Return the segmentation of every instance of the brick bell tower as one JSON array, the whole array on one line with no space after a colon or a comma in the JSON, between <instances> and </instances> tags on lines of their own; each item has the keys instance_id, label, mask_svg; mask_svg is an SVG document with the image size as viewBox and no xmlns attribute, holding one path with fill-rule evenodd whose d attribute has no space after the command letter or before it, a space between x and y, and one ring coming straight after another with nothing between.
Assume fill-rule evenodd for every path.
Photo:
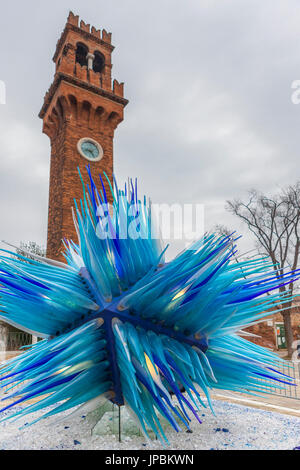
<instances>
[{"instance_id":1,"label":"brick bell tower","mask_svg":"<svg viewBox=\"0 0 300 470\"><path fill-rule=\"evenodd\" d=\"M39 116L43 121L43 132L49 136L51 143L51 154L49 200L47 250L47 257L63 260L62 253L63 248L62 239L67 238L77 242L77 237L73 222L71 209L74 205L74 197L78 202L82 196L82 188L77 167L79 167L85 182L87 178L85 167L90 164L92 176L99 183L99 174L105 171L112 180L113 166L113 145L114 131L123 118L123 110L128 102L123 95L124 84L115 80L111 82L111 55L114 48L111 43L111 33L98 30L81 21L79 25L79 17L70 12L65 27L57 44L53 60L55 64L55 73L53 82L46 94Z\"/></svg>"}]
</instances>

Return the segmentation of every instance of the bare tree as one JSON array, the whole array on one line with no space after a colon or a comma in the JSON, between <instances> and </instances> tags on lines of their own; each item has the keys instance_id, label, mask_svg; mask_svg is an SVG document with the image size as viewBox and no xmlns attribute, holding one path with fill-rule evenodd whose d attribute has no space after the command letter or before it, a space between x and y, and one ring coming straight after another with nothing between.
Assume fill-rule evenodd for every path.
<instances>
[{"instance_id":1,"label":"bare tree","mask_svg":"<svg viewBox=\"0 0 300 470\"><path fill-rule=\"evenodd\" d=\"M219 235L224 236L229 236L234 232L227 227L227 226L220 224L216 224L214 227L213 231Z\"/></svg>"},{"instance_id":2,"label":"bare tree","mask_svg":"<svg viewBox=\"0 0 300 470\"><path fill-rule=\"evenodd\" d=\"M271 197L269 197L254 190L250 191L248 202L244 202L240 200L227 201L227 209L246 223L249 229L255 237L260 252L269 256L274 266L275 273L278 279L287 271L294 270L297 268L299 260L300 240L300 181L293 186L287 187ZM293 333L291 321L292 307L292 302L290 299L285 305L285 310L281 312L284 322L288 354L290 357L292 354ZM285 286L281 286L279 290L284 300L288 298L294 291L294 284L291 283Z\"/></svg>"},{"instance_id":3,"label":"bare tree","mask_svg":"<svg viewBox=\"0 0 300 470\"><path fill-rule=\"evenodd\" d=\"M28 241L30 242L22 242L20 243L20 247L16 249L17 254L21 255L33 260L36 258L30 256L30 253L34 254L32 255L37 255L41 257L45 257L46 255L46 250L43 246L37 245L39 244L33 241Z\"/></svg>"},{"instance_id":4,"label":"bare tree","mask_svg":"<svg viewBox=\"0 0 300 470\"><path fill-rule=\"evenodd\" d=\"M228 237L233 236L231 235L235 233L232 229L231 231L227 226L220 224L216 224L213 231L219 235L224 237ZM235 241L236 240L232 239L231 245L233 253L233 259L238 263L243 260L248 259L251 257L249 256L247 257L248 254L253 252L254 250L256 255L258 254L256 249L252 249L248 251L247 252L237 256L234 252L235 245ZM246 272L245 274L242 267L240 267L242 273L244 278L246 279Z\"/></svg>"}]
</instances>

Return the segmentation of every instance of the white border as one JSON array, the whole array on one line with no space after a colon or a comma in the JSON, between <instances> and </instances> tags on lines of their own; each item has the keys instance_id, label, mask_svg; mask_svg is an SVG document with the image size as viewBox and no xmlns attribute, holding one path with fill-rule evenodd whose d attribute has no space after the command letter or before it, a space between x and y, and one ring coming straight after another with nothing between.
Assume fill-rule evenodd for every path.
<instances>
[{"instance_id":1,"label":"white border","mask_svg":"<svg viewBox=\"0 0 300 470\"><path fill-rule=\"evenodd\" d=\"M0 80L0 104L4 104L5 106L6 102L6 86L4 81Z\"/></svg>"},{"instance_id":2,"label":"white border","mask_svg":"<svg viewBox=\"0 0 300 470\"><path fill-rule=\"evenodd\" d=\"M80 155L86 159L92 162L95 162L101 160L103 157L103 149L101 145L96 141L94 139L87 137L83 137L85 138L81 138L77 143L77 149ZM98 148L99 154L97 158L91 158L87 157L83 152L82 153L81 146L84 142L90 142L92 143Z\"/></svg>"}]
</instances>

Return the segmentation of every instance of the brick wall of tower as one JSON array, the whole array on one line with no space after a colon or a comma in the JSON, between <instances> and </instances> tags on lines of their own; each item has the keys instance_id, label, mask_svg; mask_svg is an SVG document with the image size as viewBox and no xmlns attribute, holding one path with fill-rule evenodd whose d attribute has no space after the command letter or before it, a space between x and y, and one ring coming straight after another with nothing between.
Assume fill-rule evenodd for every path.
<instances>
[{"instance_id":1,"label":"brick wall of tower","mask_svg":"<svg viewBox=\"0 0 300 470\"><path fill-rule=\"evenodd\" d=\"M59 157L65 154L65 142L66 125L62 125L55 138L51 139L51 152L50 167L49 190L48 217L47 249L47 256L56 259L61 258L61 242L63 235L62 226L63 228L63 215L62 192L63 170L63 158Z\"/></svg>"},{"instance_id":2,"label":"brick wall of tower","mask_svg":"<svg viewBox=\"0 0 300 470\"><path fill-rule=\"evenodd\" d=\"M77 125L65 124L57 136L53 139L51 147L51 156L49 190L48 232L47 247L47 254L50 258L63 259L61 255L62 245L61 240L65 237L77 242L77 237L72 215L72 207L74 207L74 198L78 203L83 196L82 186L78 170L78 167L86 184L89 180L87 174L86 168L89 164L92 175L97 185L100 185L99 173L102 176L109 200L111 201L108 184L103 174L104 170L111 182L112 181L113 167L113 131L108 135L101 134L99 139L99 132L86 132L85 128L78 130ZM77 143L80 138L87 136L101 142L104 153L103 159L99 162L90 162L84 159L77 151Z\"/></svg>"},{"instance_id":3,"label":"brick wall of tower","mask_svg":"<svg viewBox=\"0 0 300 470\"><path fill-rule=\"evenodd\" d=\"M69 235L73 240L77 240L76 233L73 222L71 209L74 205L74 198L79 202L83 195L82 188L77 168L79 167L82 176L85 182L89 182L85 166L90 165L91 172L94 180L99 188L100 184L99 174L101 174L108 196L110 193L108 184L104 176L103 171L107 174L108 178L112 181L113 167L113 131L100 133L96 131L89 130L88 135L85 128L79 128L75 125L69 124L66 129L66 137L64 165L64 175L62 187L62 197L63 217L62 232ZM80 138L87 136L101 143L104 153L103 159L98 162L90 162L84 159L77 151L77 143ZM109 199L111 203L111 197Z\"/></svg>"}]
</instances>

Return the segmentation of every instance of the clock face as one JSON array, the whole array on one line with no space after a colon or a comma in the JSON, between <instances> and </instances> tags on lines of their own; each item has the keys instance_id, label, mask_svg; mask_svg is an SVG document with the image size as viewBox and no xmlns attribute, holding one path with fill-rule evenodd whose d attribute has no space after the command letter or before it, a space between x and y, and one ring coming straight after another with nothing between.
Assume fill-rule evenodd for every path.
<instances>
[{"instance_id":1,"label":"clock face","mask_svg":"<svg viewBox=\"0 0 300 470\"><path fill-rule=\"evenodd\" d=\"M81 144L81 149L85 156L91 159L97 159L97 158L99 155L99 151L98 147L92 142L90 141L86 141Z\"/></svg>"},{"instance_id":2,"label":"clock face","mask_svg":"<svg viewBox=\"0 0 300 470\"><path fill-rule=\"evenodd\" d=\"M91 161L97 161L101 159L103 155L103 150L100 144L92 139L86 138L82 138L84 139L80 139L77 145L78 150L81 155L87 159Z\"/></svg>"}]
</instances>

